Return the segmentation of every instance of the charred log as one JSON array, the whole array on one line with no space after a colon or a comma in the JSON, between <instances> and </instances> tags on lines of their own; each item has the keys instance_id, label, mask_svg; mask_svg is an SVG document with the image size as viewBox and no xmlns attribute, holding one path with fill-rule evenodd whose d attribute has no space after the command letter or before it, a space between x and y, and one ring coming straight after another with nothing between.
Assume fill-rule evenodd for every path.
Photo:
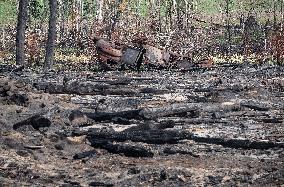
<instances>
[{"instance_id":1,"label":"charred log","mask_svg":"<svg viewBox=\"0 0 284 187\"><path fill-rule=\"evenodd\" d=\"M87 137L92 144L96 144L96 142L104 140L104 142L111 141L123 142L129 140L135 142L142 142L152 144L175 144L182 140L192 140L196 142L221 145L225 147L247 149L268 149L277 147L284 148L284 143L280 143L268 141L255 140L241 139L228 139L212 137L200 137L188 132L175 130L159 130L137 131L129 132L125 131L121 132L109 131L100 131L95 129L91 129L88 133Z\"/></svg>"},{"instance_id":2,"label":"charred log","mask_svg":"<svg viewBox=\"0 0 284 187\"><path fill-rule=\"evenodd\" d=\"M16 130L21 127L23 126L30 125L35 129L38 130L43 127L49 127L51 125L51 121L45 117L41 115L37 115L39 114L35 115L29 118L17 123L13 125L13 129Z\"/></svg>"},{"instance_id":3,"label":"charred log","mask_svg":"<svg viewBox=\"0 0 284 187\"><path fill-rule=\"evenodd\" d=\"M89 113L85 113L85 114L87 117L96 121L112 121L119 118L122 119L128 119L126 120L136 119L140 120L143 119L143 116L140 115L141 110L139 109L137 110L132 110L119 112L109 113L103 112Z\"/></svg>"},{"instance_id":4,"label":"charred log","mask_svg":"<svg viewBox=\"0 0 284 187\"><path fill-rule=\"evenodd\" d=\"M93 150L89 151L87 151L80 153L75 154L73 157L73 159L78 160L76 159L81 159L93 157L97 154L97 151Z\"/></svg>"},{"instance_id":5,"label":"charred log","mask_svg":"<svg viewBox=\"0 0 284 187\"><path fill-rule=\"evenodd\" d=\"M191 135L188 133L176 130L167 131L161 130L136 131L131 132L125 131L126 132L105 131L100 131L95 129L91 129L88 133L87 137L91 143L95 142L99 139L100 140L104 140L122 142L129 140L135 142L142 142L152 144L163 144L167 143L172 144L178 143L178 141L186 139L189 139Z\"/></svg>"},{"instance_id":6,"label":"charred log","mask_svg":"<svg viewBox=\"0 0 284 187\"><path fill-rule=\"evenodd\" d=\"M93 147L98 148L104 149L111 153L116 154L121 154L121 153L128 157L153 157L154 155L154 153L149 150L142 147L124 144L115 144L108 141L104 139L92 139L91 144Z\"/></svg>"},{"instance_id":7,"label":"charred log","mask_svg":"<svg viewBox=\"0 0 284 187\"><path fill-rule=\"evenodd\" d=\"M261 141L259 140L257 141L245 139L229 139L204 137L192 136L191 139L197 142L221 145L225 147L234 148L239 149L237 148L244 149L269 149L277 147L282 148L284 148L284 143L280 143L267 141Z\"/></svg>"}]
</instances>

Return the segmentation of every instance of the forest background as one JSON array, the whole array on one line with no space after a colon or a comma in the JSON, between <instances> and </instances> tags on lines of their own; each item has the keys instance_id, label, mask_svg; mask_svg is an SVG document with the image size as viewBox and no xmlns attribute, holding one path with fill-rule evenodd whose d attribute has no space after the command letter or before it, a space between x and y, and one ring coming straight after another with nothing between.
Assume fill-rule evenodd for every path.
<instances>
[{"instance_id":1,"label":"forest background","mask_svg":"<svg viewBox=\"0 0 284 187\"><path fill-rule=\"evenodd\" d=\"M146 36L148 44L162 49L166 49L190 57L196 62L206 59L211 59L216 63L232 62L237 63L282 63L284 45L283 32L283 0L180 0L61 0L57 0L56 43L54 59L54 67L59 69L68 66L72 69L96 69L96 53L93 41L93 37L98 35L118 44L131 45L133 38ZM25 52L28 65L43 66L46 43L48 34L49 19L52 12L49 5L52 0L29 0L28 5L28 13L27 26L25 32ZM15 41L19 2L15 0L0 0L0 31L1 35L0 52L0 63L16 64L15 49Z\"/></svg>"}]
</instances>

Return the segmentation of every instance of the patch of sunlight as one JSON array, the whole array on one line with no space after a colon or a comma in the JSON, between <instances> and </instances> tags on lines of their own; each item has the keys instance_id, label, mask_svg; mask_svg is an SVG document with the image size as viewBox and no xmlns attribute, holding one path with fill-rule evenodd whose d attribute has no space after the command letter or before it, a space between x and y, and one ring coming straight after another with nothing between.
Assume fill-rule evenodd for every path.
<instances>
[{"instance_id":1,"label":"patch of sunlight","mask_svg":"<svg viewBox=\"0 0 284 187\"><path fill-rule=\"evenodd\" d=\"M236 54L232 54L234 55L227 56L219 55L211 56L209 57L213 60L214 64L218 64L231 63L241 64L245 61L252 64L257 63L258 63L261 58L264 58L255 54L251 54L247 56ZM267 62L269 64L274 64L274 63L271 59L267 59L266 63Z\"/></svg>"},{"instance_id":2,"label":"patch of sunlight","mask_svg":"<svg viewBox=\"0 0 284 187\"><path fill-rule=\"evenodd\" d=\"M81 55L71 54L66 55L59 52L56 52L55 55L55 60L58 61L71 63L76 64L83 63L87 63L91 61L91 56L89 56L82 54Z\"/></svg>"}]
</instances>

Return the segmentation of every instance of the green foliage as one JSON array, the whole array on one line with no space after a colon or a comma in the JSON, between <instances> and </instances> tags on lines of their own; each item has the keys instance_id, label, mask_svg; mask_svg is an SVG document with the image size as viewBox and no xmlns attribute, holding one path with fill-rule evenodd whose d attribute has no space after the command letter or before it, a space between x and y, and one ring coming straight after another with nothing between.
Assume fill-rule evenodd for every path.
<instances>
[{"instance_id":1,"label":"green foliage","mask_svg":"<svg viewBox=\"0 0 284 187\"><path fill-rule=\"evenodd\" d=\"M229 6L230 12L257 11L259 12L270 11L273 9L274 4L274 0L230 0ZM220 13L220 10L225 11L226 9L226 4L227 0L177 0L180 7L183 8L185 1L191 4L195 4L195 11L211 16L215 15ZM17 8L18 0L0 0L0 24L15 23L17 16ZM132 0L127 2L130 7L132 11L136 12L139 16L143 17L147 17L149 15L150 5L150 0ZM30 0L30 5L29 10L33 19L41 19L45 14L45 10L48 6L47 7L48 0ZM96 14L96 0L84 0L84 16L91 17ZM161 5L159 10L162 17L166 16L168 10L170 5L172 4L172 0L160 0ZM70 6L73 2L70 0L63 0L64 6ZM280 11L280 4L282 0L275 0L277 10Z\"/></svg>"},{"instance_id":2,"label":"green foliage","mask_svg":"<svg viewBox=\"0 0 284 187\"><path fill-rule=\"evenodd\" d=\"M145 0L141 0L140 2L142 3L139 5L140 7L139 15L143 17L147 17L146 16L148 13L147 1Z\"/></svg>"},{"instance_id":3,"label":"green foliage","mask_svg":"<svg viewBox=\"0 0 284 187\"><path fill-rule=\"evenodd\" d=\"M168 8L167 5L167 3L163 4L161 4L160 11L160 13L162 17L166 16Z\"/></svg>"},{"instance_id":4,"label":"green foliage","mask_svg":"<svg viewBox=\"0 0 284 187\"><path fill-rule=\"evenodd\" d=\"M0 25L10 24L14 24L16 20L17 16L17 1L15 0L0 0Z\"/></svg>"},{"instance_id":5,"label":"green foliage","mask_svg":"<svg viewBox=\"0 0 284 187\"><path fill-rule=\"evenodd\" d=\"M44 11L44 0L31 0L30 3L29 9L30 13L31 16L35 19L36 19L40 18Z\"/></svg>"},{"instance_id":6,"label":"green foliage","mask_svg":"<svg viewBox=\"0 0 284 187\"><path fill-rule=\"evenodd\" d=\"M83 11L84 13L83 17L84 16L89 17L93 15L95 15L95 5L96 5L95 1L91 0L85 0L84 3Z\"/></svg>"},{"instance_id":7,"label":"green foliage","mask_svg":"<svg viewBox=\"0 0 284 187\"><path fill-rule=\"evenodd\" d=\"M219 12L219 4L223 2L220 2L220 0L198 0L200 1L196 2L197 6L197 11L206 13L207 14L211 14L209 15L215 14Z\"/></svg>"}]
</instances>

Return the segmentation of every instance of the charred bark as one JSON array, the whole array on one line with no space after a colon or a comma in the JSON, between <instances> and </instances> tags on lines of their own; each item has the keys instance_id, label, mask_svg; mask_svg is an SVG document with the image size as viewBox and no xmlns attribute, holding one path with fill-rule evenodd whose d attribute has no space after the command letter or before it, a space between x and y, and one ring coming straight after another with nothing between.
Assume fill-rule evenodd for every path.
<instances>
[{"instance_id":1,"label":"charred bark","mask_svg":"<svg viewBox=\"0 0 284 187\"><path fill-rule=\"evenodd\" d=\"M142 120L146 120L155 119L159 117L163 117L178 116L182 117L190 116L190 112L191 113L195 111L199 108L196 104L192 104L188 103L189 104L177 105L171 105L163 107L149 109L145 108L135 110L131 110L118 112L109 113L105 112L83 113L81 113L85 115L89 118L99 122L104 121L113 121L114 118L120 118L129 120L133 119Z\"/></svg>"},{"instance_id":2,"label":"charred bark","mask_svg":"<svg viewBox=\"0 0 284 187\"><path fill-rule=\"evenodd\" d=\"M268 141L262 141L258 140L254 141L255 140L241 139L229 139L204 137L192 136L191 139L197 142L204 143L221 145L225 147L234 148L239 149L237 148L244 149L268 149L277 147L284 148L284 143L280 143Z\"/></svg>"},{"instance_id":3,"label":"charred bark","mask_svg":"<svg viewBox=\"0 0 284 187\"><path fill-rule=\"evenodd\" d=\"M43 116L36 114L38 115L35 115L22 121L17 123L13 125L13 129L16 130L23 126L30 125L34 128L34 129L39 130L39 128L44 127L49 127L51 125L51 121Z\"/></svg>"},{"instance_id":4,"label":"charred bark","mask_svg":"<svg viewBox=\"0 0 284 187\"><path fill-rule=\"evenodd\" d=\"M154 155L154 153L149 150L139 146L136 146L124 144L116 144L112 143L107 140L103 139L92 139L91 144L93 147L98 148L104 149L111 153L116 154L121 154L121 153L128 157L153 157Z\"/></svg>"},{"instance_id":5,"label":"charred bark","mask_svg":"<svg viewBox=\"0 0 284 187\"><path fill-rule=\"evenodd\" d=\"M46 46L46 52L45 57L44 70L47 71L52 68L54 59L55 42L56 38L56 30L57 14L58 10L57 9L57 0L49 0L50 12L49 27L48 34L48 38Z\"/></svg>"},{"instance_id":6,"label":"charred bark","mask_svg":"<svg viewBox=\"0 0 284 187\"><path fill-rule=\"evenodd\" d=\"M16 45L16 64L19 65L23 65L25 62L25 40L25 34L26 24L28 16L27 12L28 6L28 0L21 0L19 1L18 20L17 26Z\"/></svg>"},{"instance_id":7,"label":"charred bark","mask_svg":"<svg viewBox=\"0 0 284 187\"><path fill-rule=\"evenodd\" d=\"M268 141L255 140L241 139L228 139L216 137L201 137L188 132L176 130L159 130L137 131L129 132L125 131L121 132L109 131L101 131L96 129L92 129L87 133L87 137L91 144L95 145L99 142L103 142L105 143L110 141L125 142L123 141L142 142L152 144L175 144L182 140L192 140L199 143L203 143L221 145L225 147L233 148L248 149L268 149L277 147L284 148L284 143L280 143Z\"/></svg>"},{"instance_id":8,"label":"charred bark","mask_svg":"<svg viewBox=\"0 0 284 187\"><path fill-rule=\"evenodd\" d=\"M178 143L178 141L186 139L190 139L191 134L184 132L176 130L167 131L161 130L136 131L128 132L103 131L95 130L97 129L92 129L88 133L87 138L88 138L90 142L95 144L98 140L112 141L123 142L129 140L135 142L142 142L152 144L167 144L165 143L173 144Z\"/></svg>"},{"instance_id":9,"label":"charred bark","mask_svg":"<svg viewBox=\"0 0 284 187\"><path fill-rule=\"evenodd\" d=\"M140 109L136 110L133 110L118 112L109 113L105 112L86 113L81 113L87 116L89 118L99 122L104 121L112 121L116 118L126 119L128 120L132 119L136 119L140 120L143 119L143 116L140 115Z\"/></svg>"},{"instance_id":10,"label":"charred bark","mask_svg":"<svg viewBox=\"0 0 284 187\"><path fill-rule=\"evenodd\" d=\"M82 115L86 115L89 118L99 122L106 121L113 121L118 118L123 119L130 120L134 119L139 120L154 120L158 118L165 117L198 117L200 111L209 113L213 113L217 111L224 111L222 112L231 111L237 111L241 108L238 103L236 103L229 105L221 105L210 103L212 104L200 103L187 103L185 104L174 104L166 106L159 107L153 108L143 108L134 110L130 110L117 112L82 112ZM208 121L213 122L217 121L214 119L205 119L204 122Z\"/></svg>"}]
</instances>

